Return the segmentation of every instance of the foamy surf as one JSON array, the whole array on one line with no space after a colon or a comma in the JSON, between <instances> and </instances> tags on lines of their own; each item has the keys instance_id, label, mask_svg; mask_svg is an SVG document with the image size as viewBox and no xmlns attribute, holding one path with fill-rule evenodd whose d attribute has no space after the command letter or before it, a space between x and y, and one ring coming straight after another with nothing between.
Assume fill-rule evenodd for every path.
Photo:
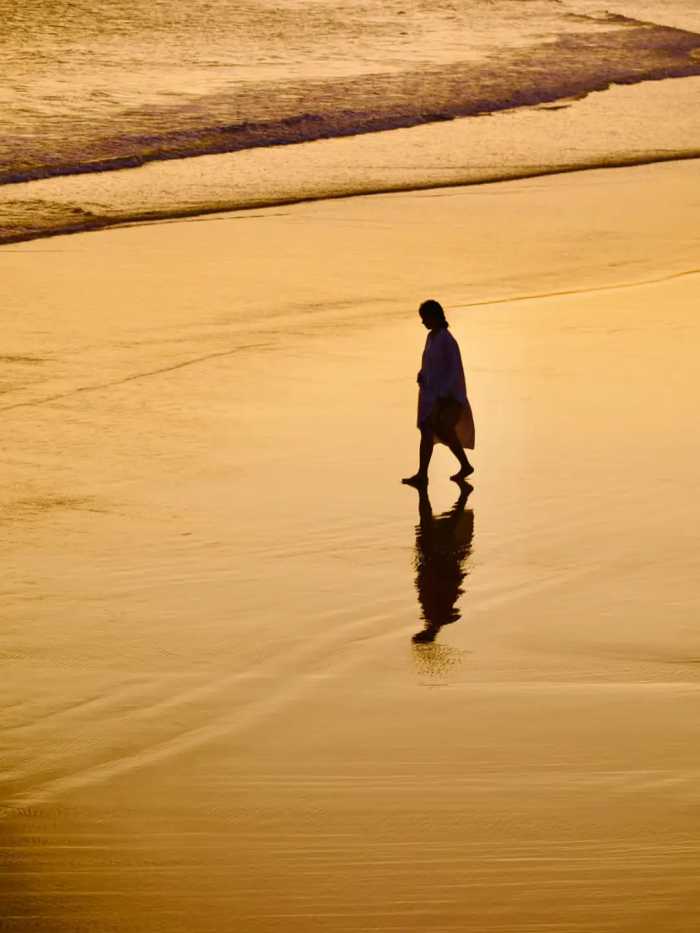
<instances>
[{"instance_id":1,"label":"foamy surf","mask_svg":"<svg viewBox=\"0 0 700 933\"><path fill-rule=\"evenodd\" d=\"M199 98L185 109L151 107L147 113L123 113L117 126L102 123L82 129L76 138L65 138L59 149L49 133L44 140L35 132L15 150L10 137L0 151L0 184L53 176L131 168L153 161L308 142L320 139L359 135L578 97L616 85L700 75L700 36L694 33L607 15L603 21L609 28L554 36L541 43L514 49L494 49L485 60L424 65L412 71L301 81L290 79L273 88L266 84L237 88L235 93L220 92Z\"/></svg>"},{"instance_id":2,"label":"foamy surf","mask_svg":"<svg viewBox=\"0 0 700 933\"><path fill-rule=\"evenodd\" d=\"M0 187L0 242L7 243L57 234L101 229L121 224L161 221L241 210L241 222L260 209L306 201L349 197L355 195L469 185L564 172L694 158L700 156L700 77L616 87L578 100L562 100L551 110L547 106L516 109L478 118L465 118L404 129L212 156L156 162L131 170L52 178ZM668 112L683 111L683 122L668 120Z\"/></svg>"}]
</instances>

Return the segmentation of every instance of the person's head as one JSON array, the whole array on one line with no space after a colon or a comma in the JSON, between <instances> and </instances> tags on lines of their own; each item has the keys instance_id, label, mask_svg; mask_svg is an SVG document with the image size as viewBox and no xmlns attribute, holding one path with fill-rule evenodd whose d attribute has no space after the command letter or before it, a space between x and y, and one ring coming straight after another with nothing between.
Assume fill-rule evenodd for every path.
<instances>
[{"instance_id":1,"label":"person's head","mask_svg":"<svg viewBox=\"0 0 700 933\"><path fill-rule=\"evenodd\" d=\"M429 299L422 302L419 308L419 313L424 326L431 331L446 328L449 326L444 314L444 311L439 302L433 299Z\"/></svg>"}]
</instances>

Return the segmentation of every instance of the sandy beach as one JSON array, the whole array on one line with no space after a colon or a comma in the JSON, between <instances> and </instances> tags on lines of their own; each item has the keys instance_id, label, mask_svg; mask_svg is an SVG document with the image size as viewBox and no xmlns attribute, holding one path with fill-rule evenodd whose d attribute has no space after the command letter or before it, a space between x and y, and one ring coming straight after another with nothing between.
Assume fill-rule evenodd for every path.
<instances>
[{"instance_id":1,"label":"sandy beach","mask_svg":"<svg viewBox=\"0 0 700 933\"><path fill-rule=\"evenodd\" d=\"M480 933L692 933L700 924L698 806L700 510L697 433L700 254L697 226L700 161L686 161L431 191L350 198L113 229L0 247L8 328L3 349L2 625L0 703L2 930L123 933L466 931ZM428 295L442 300L462 351L477 427L473 491L460 503L445 449L434 457L428 503L398 481L416 467L415 382L424 336L415 308ZM410 638L426 626L425 558L451 581L458 618L421 646Z\"/></svg>"}]
</instances>

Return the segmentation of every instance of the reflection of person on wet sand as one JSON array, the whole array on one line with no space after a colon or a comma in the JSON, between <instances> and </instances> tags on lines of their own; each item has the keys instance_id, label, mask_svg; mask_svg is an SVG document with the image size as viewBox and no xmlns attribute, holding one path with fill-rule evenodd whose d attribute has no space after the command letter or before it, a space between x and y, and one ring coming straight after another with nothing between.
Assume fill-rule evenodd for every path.
<instances>
[{"instance_id":1,"label":"reflection of person on wet sand","mask_svg":"<svg viewBox=\"0 0 700 933\"><path fill-rule=\"evenodd\" d=\"M459 461L460 470L450 478L460 484L474 471L463 449L474 449L475 437L473 417L467 396L464 373L458 344L449 331L442 306L436 300L428 299L420 305L419 312L423 325L429 330L422 358L422 366L417 378L419 386L418 413L418 426L421 433L418 472L414 475L403 479L402 483L418 487L426 486L428 481L428 469L435 441L446 444Z\"/></svg>"},{"instance_id":2,"label":"reflection of person on wet sand","mask_svg":"<svg viewBox=\"0 0 700 933\"><path fill-rule=\"evenodd\" d=\"M460 613L456 604L463 591L461 585L466 574L464 562L471 552L474 522L473 509L465 510L465 505L473 487L466 483L461 486L460 496L451 510L435 517L425 488L420 489L419 510L420 522L416 529L415 562L417 574L415 580L425 626L424 630L413 636L413 642L424 643L433 642L442 627L459 619Z\"/></svg>"}]
</instances>

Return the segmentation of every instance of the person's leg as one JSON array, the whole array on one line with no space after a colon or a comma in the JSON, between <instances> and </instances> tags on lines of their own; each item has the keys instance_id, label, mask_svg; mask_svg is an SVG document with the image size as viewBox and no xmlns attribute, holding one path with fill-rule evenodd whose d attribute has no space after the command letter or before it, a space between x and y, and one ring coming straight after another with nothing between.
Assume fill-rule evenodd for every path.
<instances>
[{"instance_id":1,"label":"person's leg","mask_svg":"<svg viewBox=\"0 0 700 933\"><path fill-rule=\"evenodd\" d=\"M459 441L453 429L446 438L448 447L458 460L460 464L460 470L455 474L450 477L453 481L460 482L473 473L473 467L469 461L464 450Z\"/></svg>"},{"instance_id":2,"label":"person's leg","mask_svg":"<svg viewBox=\"0 0 700 933\"><path fill-rule=\"evenodd\" d=\"M432 428L428 427L426 428L421 428L421 437L419 451L419 468L417 473L413 476L405 478L401 481L405 484L419 486L423 486L427 485L428 479L428 469L432 454L434 445L434 437Z\"/></svg>"},{"instance_id":3,"label":"person's leg","mask_svg":"<svg viewBox=\"0 0 700 933\"><path fill-rule=\"evenodd\" d=\"M434 445L434 434L432 428L421 429L421 437L419 451L419 474L427 480L429 464L432 456Z\"/></svg>"}]
</instances>

